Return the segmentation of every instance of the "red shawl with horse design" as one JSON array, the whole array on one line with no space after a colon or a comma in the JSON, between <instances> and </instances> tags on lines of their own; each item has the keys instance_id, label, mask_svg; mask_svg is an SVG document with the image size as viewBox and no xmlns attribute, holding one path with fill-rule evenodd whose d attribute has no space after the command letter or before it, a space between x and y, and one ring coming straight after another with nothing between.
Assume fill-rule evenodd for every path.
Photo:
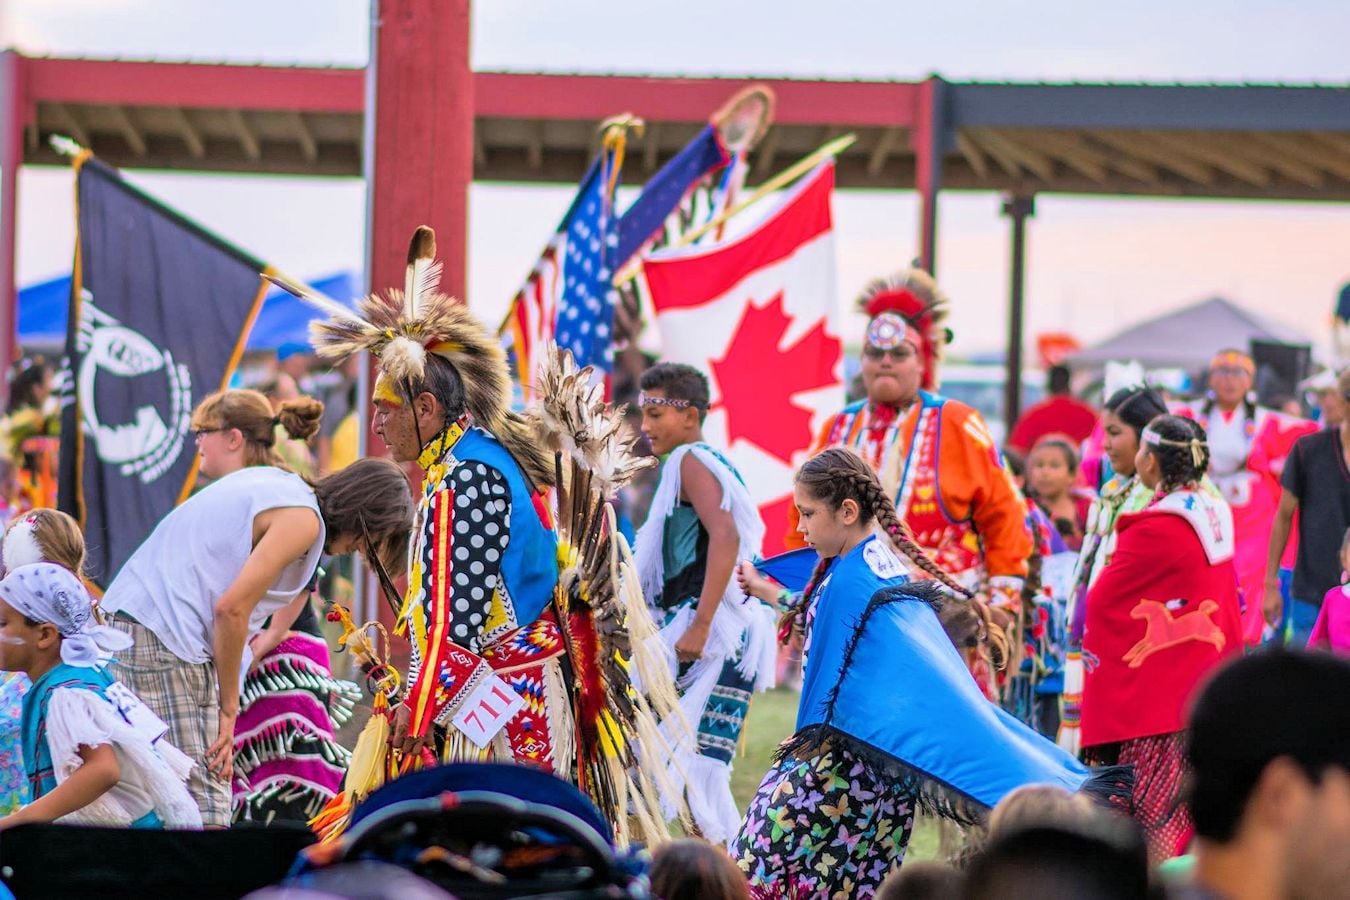
<instances>
[{"instance_id":1,"label":"red shawl with horse design","mask_svg":"<svg viewBox=\"0 0 1350 900\"><path fill-rule=\"evenodd\" d=\"M1083 648L1086 667L1081 724L1084 747L1179 731L1183 728L1187 704L1205 676L1223 660L1243 649L1236 576L1233 564L1234 537L1231 511L1222 500L1198 492L1178 491L1167 495L1139 513L1122 515L1117 523L1118 539L1116 552L1088 594Z\"/></svg>"}]
</instances>

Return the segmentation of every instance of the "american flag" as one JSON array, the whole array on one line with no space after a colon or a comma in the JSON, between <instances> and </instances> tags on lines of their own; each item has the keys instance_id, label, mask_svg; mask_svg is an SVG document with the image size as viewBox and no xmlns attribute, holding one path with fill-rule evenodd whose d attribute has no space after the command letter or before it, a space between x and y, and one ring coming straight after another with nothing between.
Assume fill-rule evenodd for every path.
<instances>
[{"instance_id":1,"label":"american flag","mask_svg":"<svg viewBox=\"0 0 1350 900\"><path fill-rule=\"evenodd\" d=\"M583 179L571 207L526 281L513 300L500 332L512 365L518 390L517 403L529 401L538 351L551 340L572 351L579 365L593 365L605 374L612 370L613 357L612 330L617 296L612 284L614 274L660 231L666 219L703 175L728 163L728 157L715 128L709 126L648 181L642 193L621 217L614 208L613 191L618 179L612 176L612 153L603 150Z\"/></svg>"},{"instance_id":2,"label":"american flag","mask_svg":"<svg viewBox=\"0 0 1350 900\"><path fill-rule=\"evenodd\" d=\"M614 271L611 263L617 244L617 229L612 207L607 153L595 165L566 220L560 249L561 260L561 282L554 338L560 347L570 350L579 366L593 365L605 372L612 370L613 350L610 337L613 324L616 294L613 284Z\"/></svg>"}]
</instances>

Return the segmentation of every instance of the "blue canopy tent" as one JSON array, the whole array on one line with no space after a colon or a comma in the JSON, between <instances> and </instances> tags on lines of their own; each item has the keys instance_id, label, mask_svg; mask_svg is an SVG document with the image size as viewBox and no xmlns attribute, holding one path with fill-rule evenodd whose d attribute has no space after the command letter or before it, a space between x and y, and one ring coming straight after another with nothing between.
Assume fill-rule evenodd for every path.
<instances>
[{"instance_id":1,"label":"blue canopy tent","mask_svg":"<svg viewBox=\"0 0 1350 900\"><path fill-rule=\"evenodd\" d=\"M68 275L20 288L18 295L18 338L20 345L29 350L60 351L65 342L71 280ZM324 315L303 301L280 289L274 289L266 297L246 344L247 351L273 350L287 343L307 343L309 322ZM309 283L315 290L351 306L361 293L358 278L354 272L341 272Z\"/></svg>"}]
</instances>

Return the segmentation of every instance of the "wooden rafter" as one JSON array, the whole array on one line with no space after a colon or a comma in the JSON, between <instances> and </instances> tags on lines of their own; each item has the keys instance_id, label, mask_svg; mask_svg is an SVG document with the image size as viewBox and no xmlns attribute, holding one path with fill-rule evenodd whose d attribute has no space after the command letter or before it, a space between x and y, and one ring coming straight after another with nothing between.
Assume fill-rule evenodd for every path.
<instances>
[{"instance_id":1,"label":"wooden rafter","mask_svg":"<svg viewBox=\"0 0 1350 900\"><path fill-rule=\"evenodd\" d=\"M306 161L311 163L317 160L318 156L317 140L301 112L292 110L286 117L292 132L301 149L302 154Z\"/></svg>"},{"instance_id":2,"label":"wooden rafter","mask_svg":"<svg viewBox=\"0 0 1350 900\"><path fill-rule=\"evenodd\" d=\"M484 167L487 163L487 158L486 149L482 135L482 129L478 128L473 128L472 145L473 165L476 167Z\"/></svg>"},{"instance_id":3,"label":"wooden rafter","mask_svg":"<svg viewBox=\"0 0 1350 900\"><path fill-rule=\"evenodd\" d=\"M61 122L60 129L69 132L69 136L86 148L92 148L92 138L71 108L62 103L56 102L49 102L45 104L51 113Z\"/></svg>"},{"instance_id":4,"label":"wooden rafter","mask_svg":"<svg viewBox=\"0 0 1350 900\"><path fill-rule=\"evenodd\" d=\"M1215 180L1215 173L1205 165L1180 156L1150 140L1140 133L1109 130L1094 130L1090 132L1092 139L1126 154L1138 157L1190 180L1205 185L1212 185Z\"/></svg>"},{"instance_id":5,"label":"wooden rafter","mask_svg":"<svg viewBox=\"0 0 1350 900\"><path fill-rule=\"evenodd\" d=\"M1104 184L1109 176L1105 160L1098 152L1087 146L1081 137L1074 132L1020 131L1015 135L1018 141L1043 152L1098 184Z\"/></svg>"},{"instance_id":6,"label":"wooden rafter","mask_svg":"<svg viewBox=\"0 0 1350 900\"><path fill-rule=\"evenodd\" d=\"M648 123L644 136L644 144L643 165L644 171L650 174L656 171L657 164L659 160L659 154L661 131L660 123Z\"/></svg>"},{"instance_id":7,"label":"wooden rafter","mask_svg":"<svg viewBox=\"0 0 1350 900\"><path fill-rule=\"evenodd\" d=\"M1321 144L1309 139L1311 135L1301 133L1255 134L1258 143L1264 144L1272 150L1285 154L1288 161L1306 163L1320 173L1330 172L1345 180L1350 180L1350 154L1327 148ZM1309 186L1320 187L1321 183Z\"/></svg>"},{"instance_id":8,"label":"wooden rafter","mask_svg":"<svg viewBox=\"0 0 1350 900\"><path fill-rule=\"evenodd\" d=\"M996 150L1046 182L1052 181L1054 177L1054 163L1048 156L1009 137L1003 132L987 129L971 129L977 134L981 144L992 152Z\"/></svg>"},{"instance_id":9,"label":"wooden rafter","mask_svg":"<svg viewBox=\"0 0 1350 900\"><path fill-rule=\"evenodd\" d=\"M1303 133L1299 138L1314 148L1320 148L1337 161L1338 166L1350 164L1350 135L1340 135L1332 133ZM1342 173L1341 177L1350 181L1350 177Z\"/></svg>"},{"instance_id":10,"label":"wooden rafter","mask_svg":"<svg viewBox=\"0 0 1350 900\"><path fill-rule=\"evenodd\" d=\"M975 173L981 178L987 178L989 170L985 155L963 130L958 130L955 139L956 147Z\"/></svg>"},{"instance_id":11,"label":"wooden rafter","mask_svg":"<svg viewBox=\"0 0 1350 900\"><path fill-rule=\"evenodd\" d=\"M246 121L241 111L235 107L224 110L226 119L234 133L245 155L249 160L256 161L261 159L261 148L257 137Z\"/></svg>"},{"instance_id":12,"label":"wooden rafter","mask_svg":"<svg viewBox=\"0 0 1350 900\"><path fill-rule=\"evenodd\" d=\"M875 177L881 172L887 160L900 143L904 132L900 127L890 127L882 130L868 160L867 171L870 176Z\"/></svg>"},{"instance_id":13,"label":"wooden rafter","mask_svg":"<svg viewBox=\"0 0 1350 900\"><path fill-rule=\"evenodd\" d=\"M142 157L147 156L147 147L143 136L132 121L125 108L118 105L111 105L107 109L116 126L135 156Z\"/></svg>"},{"instance_id":14,"label":"wooden rafter","mask_svg":"<svg viewBox=\"0 0 1350 900\"><path fill-rule=\"evenodd\" d=\"M755 173L759 175L767 174L773 170L777 150L780 131L778 127L771 126L759 145L753 168Z\"/></svg>"},{"instance_id":15,"label":"wooden rafter","mask_svg":"<svg viewBox=\"0 0 1350 900\"><path fill-rule=\"evenodd\" d=\"M1229 147L1216 146L1216 139L1221 139L1222 134L1213 132L1188 132L1184 133L1150 132L1149 139L1179 155L1189 157L1222 171L1245 183L1258 187L1264 187L1270 184L1271 176L1268 170L1240 155L1233 153Z\"/></svg>"},{"instance_id":16,"label":"wooden rafter","mask_svg":"<svg viewBox=\"0 0 1350 900\"><path fill-rule=\"evenodd\" d=\"M1295 182L1313 188L1321 188L1325 183L1325 176L1322 170L1314 166L1307 165L1292 156L1284 143L1261 133L1249 132L1233 133L1228 145L1231 150L1248 158L1258 161Z\"/></svg>"},{"instance_id":17,"label":"wooden rafter","mask_svg":"<svg viewBox=\"0 0 1350 900\"><path fill-rule=\"evenodd\" d=\"M1024 174L1019 163L1003 151L1001 145L988 141L985 129L966 129L967 138L976 146L997 163L1000 168L1009 176L1015 179L1021 179Z\"/></svg>"},{"instance_id":18,"label":"wooden rafter","mask_svg":"<svg viewBox=\"0 0 1350 900\"><path fill-rule=\"evenodd\" d=\"M526 131L527 135L526 158L527 165L531 171L538 172L543 170L545 140L544 125L543 121L536 121L528 124Z\"/></svg>"},{"instance_id":19,"label":"wooden rafter","mask_svg":"<svg viewBox=\"0 0 1350 900\"><path fill-rule=\"evenodd\" d=\"M201 136L188 118L183 109L176 107L166 107L167 114L174 122L188 150L190 156L195 159L204 159L206 151L204 143Z\"/></svg>"}]
</instances>

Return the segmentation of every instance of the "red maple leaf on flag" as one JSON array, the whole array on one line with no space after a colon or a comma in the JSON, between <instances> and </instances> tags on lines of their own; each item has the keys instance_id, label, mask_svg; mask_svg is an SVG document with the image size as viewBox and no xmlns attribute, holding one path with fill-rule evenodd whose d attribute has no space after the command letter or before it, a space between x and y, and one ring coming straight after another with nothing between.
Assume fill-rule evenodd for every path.
<instances>
[{"instance_id":1,"label":"red maple leaf on flag","mask_svg":"<svg viewBox=\"0 0 1350 900\"><path fill-rule=\"evenodd\" d=\"M779 347L793 320L783 311L783 291L761 308L749 302L722 359L710 363L721 394L717 406L726 410L728 444L743 438L789 464L793 455L811 444L811 410L792 401L796 394L837 384L834 371L842 349L839 340L826 334L824 318L789 347Z\"/></svg>"}]
</instances>

